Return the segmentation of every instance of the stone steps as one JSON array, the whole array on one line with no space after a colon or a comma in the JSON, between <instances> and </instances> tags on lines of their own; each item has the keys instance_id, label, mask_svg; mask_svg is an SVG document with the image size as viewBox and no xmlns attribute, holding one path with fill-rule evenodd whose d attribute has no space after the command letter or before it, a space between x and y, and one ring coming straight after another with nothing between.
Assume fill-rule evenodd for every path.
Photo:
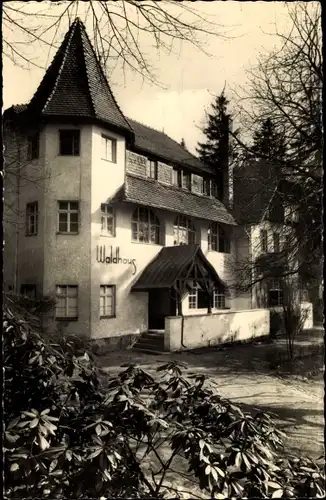
<instances>
[{"instance_id":1,"label":"stone steps","mask_svg":"<svg viewBox=\"0 0 326 500\"><path fill-rule=\"evenodd\" d=\"M131 349L143 352L150 353L158 354L164 352L164 332L155 330L157 331L152 330L144 333L141 336L135 343Z\"/></svg>"}]
</instances>

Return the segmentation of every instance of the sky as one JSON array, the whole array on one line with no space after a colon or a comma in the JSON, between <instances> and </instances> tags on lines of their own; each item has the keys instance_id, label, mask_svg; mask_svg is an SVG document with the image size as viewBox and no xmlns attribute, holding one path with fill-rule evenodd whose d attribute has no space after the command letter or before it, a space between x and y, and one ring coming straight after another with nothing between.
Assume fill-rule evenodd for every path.
<instances>
[{"instance_id":1,"label":"sky","mask_svg":"<svg viewBox=\"0 0 326 500\"><path fill-rule=\"evenodd\" d=\"M256 61L260 53L272 50L277 42L275 34L275 24L282 33L288 31L290 27L288 12L288 4L284 2L244 2L228 1L198 2L192 5L204 18L219 25L214 28L217 33L222 32L226 37L202 34L200 38L208 55L185 42L171 54L155 51L147 36L140 34L139 41L150 62L155 68L155 74L161 86L143 80L129 69L124 75L119 65L108 63L108 77L110 85L119 104L125 115L166 133L179 142L184 138L187 148L195 154L197 142L203 139L201 131L205 118L205 110L208 110L214 94L219 94L225 85L227 95L231 97L233 92L246 83L246 72ZM3 105L5 109L12 105L28 102L34 94L48 64L54 55L55 49L50 50L46 44L29 44L19 30L11 25L11 32L5 24L3 30L3 39L20 43L19 48L28 60L30 56L41 68L32 66L28 69L22 68L7 57L3 56ZM36 26L33 14L40 4L31 1L28 6L19 2L9 3L18 7L23 5L25 14L19 15L26 27ZM64 2L54 7L47 2L42 2L42 12L56 14L58 7L62 13ZM57 35L56 42L59 44L70 22L66 15ZM87 17L86 28L91 30L91 20ZM187 19L192 20L192 14L187 14ZM54 34L49 32L48 42ZM177 9L167 4L167 9ZM43 26L39 20L37 26Z\"/></svg>"}]
</instances>

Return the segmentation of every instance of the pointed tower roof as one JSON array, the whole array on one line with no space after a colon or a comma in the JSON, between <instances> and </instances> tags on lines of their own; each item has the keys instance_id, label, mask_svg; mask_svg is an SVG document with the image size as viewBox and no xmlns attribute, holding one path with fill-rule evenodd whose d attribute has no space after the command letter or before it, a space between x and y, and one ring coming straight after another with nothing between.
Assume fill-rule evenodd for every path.
<instances>
[{"instance_id":1,"label":"pointed tower roof","mask_svg":"<svg viewBox=\"0 0 326 500\"><path fill-rule=\"evenodd\" d=\"M76 18L66 34L62 43L27 108L27 112L33 116L83 118L104 122L120 129L133 133L131 127L117 104L101 66L86 32L85 27L79 18Z\"/></svg>"}]
</instances>

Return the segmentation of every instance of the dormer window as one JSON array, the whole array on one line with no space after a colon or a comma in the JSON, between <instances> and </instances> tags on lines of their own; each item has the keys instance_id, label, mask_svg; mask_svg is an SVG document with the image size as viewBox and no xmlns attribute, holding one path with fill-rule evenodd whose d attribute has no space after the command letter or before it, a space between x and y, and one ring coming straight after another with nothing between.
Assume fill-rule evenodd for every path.
<instances>
[{"instance_id":1,"label":"dormer window","mask_svg":"<svg viewBox=\"0 0 326 500\"><path fill-rule=\"evenodd\" d=\"M217 194L218 190L217 189L217 183L213 180L209 179L205 179L204 182L204 194L207 194L205 195L217 198Z\"/></svg>"},{"instance_id":2,"label":"dormer window","mask_svg":"<svg viewBox=\"0 0 326 500\"><path fill-rule=\"evenodd\" d=\"M191 174L187 172L183 171L182 174L182 188L187 190L191 190Z\"/></svg>"},{"instance_id":3,"label":"dormer window","mask_svg":"<svg viewBox=\"0 0 326 500\"><path fill-rule=\"evenodd\" d=\"M67 130L60 130L59 133L60 139L60 143L59 154L65 156L80 156L80 130L75 129L71 130L65 129Z\"/></svg>"},{"instance_id":4,"label":"dormer window","mask_svg":"<svg viewBox=\"0 0 326 500\"><path fill-rule=\"evenodd\" d=\"M178 187L182 187L182 173L180 169L175 169L174 167L172 175L172 179L173 185L177 186Z\"/></svg>"},{"instance_id":5,"label":"dormer window","mask_svg":"<svg viewBox=\"0 0 326 500\"><path fill-rule=\"evenodd\" d=\"M152 179L157 180L158 176L158 166L156 161L149 160L149 177Z\"/></svg>"}]
</instances>

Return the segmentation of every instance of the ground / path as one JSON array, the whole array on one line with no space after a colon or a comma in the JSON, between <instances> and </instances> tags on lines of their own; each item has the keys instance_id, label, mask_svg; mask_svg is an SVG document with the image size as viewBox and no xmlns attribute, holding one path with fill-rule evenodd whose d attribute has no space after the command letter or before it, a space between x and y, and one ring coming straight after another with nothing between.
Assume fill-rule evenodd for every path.
<instances>
[{"instance_id":1,"label":"ground / path","mask_svg":"<svg viewBox=\"0 0 326 500\"><path fill-rule=\"evenodd\" d=\"M130 363L134 363L151 372L155 370L160 365L170 360L179 360L188 364L187 373L201 372L214 381L219 394L243 405L245 409L250 410L256 407L262 410L273 412L277 415L276 419L281 427L287 433L286 448L288 452L310 456L315 459L324 454L324 390L323 373L316 377L306 377L307 362L302 360L302 372L296 375L288 374L282 376L270 368L270 361L276 353L286 349L284 339L278 339L274 344L258 344L236 345L219 349L209 348L188 352L157 355L147 354L129 350L115 352L99 357L99 361L103 368L111 373L122 370L121 365ZM324 330L320 327L303 333L296 343L297 352L310 349L323 343ZM317 360L321 364L321 354ZM312 361L317 356L311 356Z\"/></svg>"}]
</instances>

